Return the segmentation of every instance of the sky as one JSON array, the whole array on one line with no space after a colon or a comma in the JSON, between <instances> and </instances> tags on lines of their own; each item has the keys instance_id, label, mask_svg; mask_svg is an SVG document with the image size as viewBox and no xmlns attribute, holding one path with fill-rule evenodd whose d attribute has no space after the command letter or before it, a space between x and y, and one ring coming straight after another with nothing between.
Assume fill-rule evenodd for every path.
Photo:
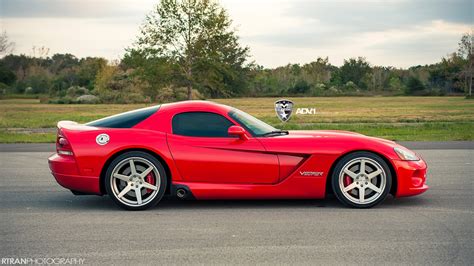
<instances>
[{"instance_id":1,"label":"sky","mask_svg":"<svg viewBox=\"0 0 474 266\"><path fill-rule=\"evenodd\" d=\"M474 0L272 0L220 0L221 4L228 12L241 39L241 44L250 47L251 60L266 67L275 67L293 63L304 64L315 60L319 57L328 57L331 63L338 66L347 58L363 56L373 65L404 67L434 63L456 50L459 41L463 33L474 32ZM5 30L10 38L15 44L14 54L33 55L32 46L50 48L50 54L59 53L70 53L79 57L100 56L112 60L120 59L124 53L124 49L133 45L145 16L159 0L0 0L0 30Z\"/></svg>"}]
</instances>

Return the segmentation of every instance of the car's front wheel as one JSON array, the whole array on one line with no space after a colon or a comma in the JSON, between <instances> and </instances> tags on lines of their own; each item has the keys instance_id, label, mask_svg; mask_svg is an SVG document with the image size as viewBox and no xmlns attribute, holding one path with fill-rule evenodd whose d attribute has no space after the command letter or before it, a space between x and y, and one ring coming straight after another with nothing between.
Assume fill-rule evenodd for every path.
<instances>
[{"instance_id":1,"label":"car's front wheel","mask_svg":"<svg viewBox=\"0 0 474 266\"><path fill-rule=\"evenodd\" d=\"M116 204L125 209L130 210L143 210L154 206L160 201L164 194L167 184L167 179L166 174L162 165L155 157L147 153L138 151L131 151L123 154L114 159L109 166L106 172L105 185L108 194Z\"/></svg>"},{"instance_id":2,"label":"car's front wheel","mask_svg":"<svg viewBox=\"0 0 474 266\"><path fill-rule=\"evenodd\" d=\"M335 194L340 202L351 207L362 208L367 208L375 206L384 200L388 194L390 190L392 182L392 178L390 170L386 162L378 155L368 152L356 152L345 156L335 166L332 176L332 187Z\"/></svg>"}]
</instances>

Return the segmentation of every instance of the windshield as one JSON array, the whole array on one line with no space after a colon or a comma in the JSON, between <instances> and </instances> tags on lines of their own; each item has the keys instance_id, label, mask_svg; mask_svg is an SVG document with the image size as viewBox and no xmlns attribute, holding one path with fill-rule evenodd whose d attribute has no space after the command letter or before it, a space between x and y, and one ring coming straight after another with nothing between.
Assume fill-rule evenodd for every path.
<instances>
[{"instance_id":1,"label":"windshield","mask_svg":"<svg viewBox=\"0 0 474 266\"><path fill-rule=\"evenodd\" d=\"M255 136L259 136L267 134L274 131L277 131L277 129L254 117L240 110L234 108L229 112L229 116L235 120L241 125L249 131Z\"/></svg>"}]
</instances>

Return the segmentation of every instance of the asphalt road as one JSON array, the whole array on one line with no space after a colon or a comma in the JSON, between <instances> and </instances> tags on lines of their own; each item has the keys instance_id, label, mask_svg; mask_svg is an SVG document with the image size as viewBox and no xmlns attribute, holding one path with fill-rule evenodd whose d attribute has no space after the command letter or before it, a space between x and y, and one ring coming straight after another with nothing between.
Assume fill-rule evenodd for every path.
<instances>
[{"instance_id":1,"label":"asphalt road","mask_svg":"<svg viewBox=\"0 0 474 266\"><path fill-rule=\"evenodd\" d=\"M473 203L474 149L452 149L434 150L417 150L428 162L430 191L417 197L396 199L389 198L380 206L372 209L360 210L344 208L333 198L321 200L233 201L183 201L167 199L154 209L142 212L127 212L116 208L108 197L88 196L74 196L68 191L58 186L49 172L46 160L49 152L0 152L0 258L43 258L47 257L84 258L86 264L189 264L237 264L425 264L437 264L472 265L474 246L474 216Z\"/></svg>"}]
</instances>

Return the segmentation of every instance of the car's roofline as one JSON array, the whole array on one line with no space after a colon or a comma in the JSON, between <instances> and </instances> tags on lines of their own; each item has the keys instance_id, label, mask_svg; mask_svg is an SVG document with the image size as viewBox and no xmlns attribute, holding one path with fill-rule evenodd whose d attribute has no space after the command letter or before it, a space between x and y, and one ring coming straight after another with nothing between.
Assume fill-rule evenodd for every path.
<instances>
[{"instance_id":1,"label":"car's roofline","mask_svg":"<svg viewBox=\"0 0 474 266\"><path fill-rule=\"evenodd\" d=\"M211 101L197 100L186 100L188 101L184 101L162 104L161 106L161 110L164 111L171 111L175 109L183 110L185 109L204 108L210 111L215 111L226 112L231 111L232 107L222 104L216 103Z\"/></svg>"}]
</instances>

